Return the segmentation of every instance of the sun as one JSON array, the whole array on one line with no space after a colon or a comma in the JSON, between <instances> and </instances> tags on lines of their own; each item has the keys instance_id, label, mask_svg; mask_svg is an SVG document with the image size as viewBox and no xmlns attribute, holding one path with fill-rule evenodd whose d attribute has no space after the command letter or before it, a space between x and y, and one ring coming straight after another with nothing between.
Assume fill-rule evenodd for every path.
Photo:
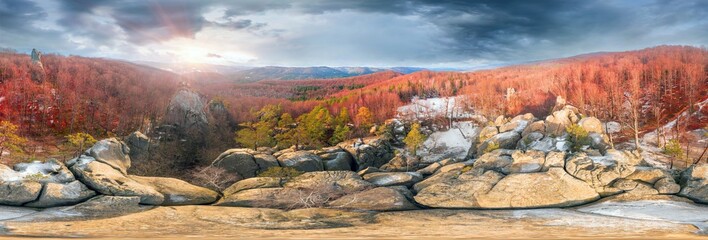
<instances>
[{"instance_id":1,"label":"sun","mask_svg":"<svg viewBox=\"0 0 708 240\"><path fill-rule=\"evenodd\" d=\"M181 46L179 50L178 50L176 54L180 62L190 62L201 63L206 61L207 55L208 50L199 47L193 46Z\"/></svg>"}]
</instances>

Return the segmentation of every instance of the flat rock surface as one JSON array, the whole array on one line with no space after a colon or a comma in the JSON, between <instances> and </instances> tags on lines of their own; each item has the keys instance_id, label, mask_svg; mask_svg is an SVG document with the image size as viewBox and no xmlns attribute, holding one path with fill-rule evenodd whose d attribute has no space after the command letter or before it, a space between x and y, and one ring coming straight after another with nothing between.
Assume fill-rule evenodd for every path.
<instances>
[{"instance_id":1,"label":"flat rock surface","mask_svg":"<svg viewBox=\"0 0 708 240\"><path fill-rule=\"evenodd\" d=\"M422 210L378 213L370 212L356 212L328 209L303 209L289 211L270 209L204 206L157 207L151 210L113 218L78 221L27 221L0 220L0 239L2 234L17 237L22 237L147 238L160 238L221 239L226 238L253 239L278 239L293 238L304 239L438 239L442 238L479 239L514 239L525 238L548 239L675 239L706 237L695 233L701 230L695 226L706 222L708 206L672 201L636 201L619 203L605 202L583 206L576 209L560 209L556 208L521 210ZM10 208L0 207L0 216L12 213L21 215L25 213L22 208ZM668 212L674 212L669 216L663 216Z\"/></svg>"}]
</instances>

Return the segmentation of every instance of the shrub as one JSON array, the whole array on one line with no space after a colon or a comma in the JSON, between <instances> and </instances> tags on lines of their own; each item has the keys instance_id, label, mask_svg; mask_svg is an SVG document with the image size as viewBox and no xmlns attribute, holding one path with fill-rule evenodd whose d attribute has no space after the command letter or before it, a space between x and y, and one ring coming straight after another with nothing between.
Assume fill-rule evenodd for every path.
<instances>
[{"instance_id":1,"label":"shrub","mask_svg":"<svg viewBox=\"0 0 708 240\"><path fill-rule=\"evenodd\" d=\"M273 177L292 178L301 175L303 172L291 167L272 167L258 174L258 177Z\"/></svg>"},{"instance_id":2,"label":"shrub","mask_svg":"<svg viewBox=\"0 0 708 240\"><path fill-rule=\"evenodd\" d=\"M575 152L580 151L582 147L586 145L590 145L592 142L591 138L588 136L588 132L579 125L575 124L569 125L571 126L566 127L566 131L567 131L569 135L568 134L567 140L573 143L572 146L572 150Z\"/></svg>"},{"instance_id":3,"label":"shrub","mask_svg":"<svg viewBox=\"0 0 708 240\"><path fill-rule=\"evenodd\" d=\"M48 178L47 176L41 173L36 173L34 174L28 175L24 177L25 180L34 181L40 181Z\"/></svg>"},{"instance_id":4,"label":"shrub","mask_svg":"<svg viewBox=\"0 0 708 240\"><path fill-rule=\"evenodd\" d=\"M663 153L670 156L678 159L682 159L684 155L684 153L682 149L681 150L680 142L676 139L672 139L668 141L664 147Z\"/></svg>"}]
</instances>

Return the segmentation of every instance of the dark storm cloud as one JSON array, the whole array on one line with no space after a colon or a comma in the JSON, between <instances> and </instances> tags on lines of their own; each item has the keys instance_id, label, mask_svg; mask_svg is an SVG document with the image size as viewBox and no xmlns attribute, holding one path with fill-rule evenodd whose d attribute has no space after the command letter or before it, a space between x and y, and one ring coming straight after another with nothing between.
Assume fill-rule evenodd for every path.
<instances>
[{"instance_id":1,"label":"dark storm cloud","mask_svg":"<svg viewBox=\"0 0 708 240\"><path fill-rule=\"evenodd\" d=\"M118 0L58 0L58 11L61 15L55 22L65 29L60 34L82 37L107 46L115 46L124 42L138 46L166 41L178 37L195 38L196 34L208 27L218 27L235 31L247 31L252 34L254 43L273 44L259 38L276 37L285 46L254 46L255 55L261 54L264 62L277 60L287 62L301 61L328 64L327 54L309 54L322 59L303 59L311 52L344 51L348 58L366 61L367 57L388 61L392 65L397 65L396 60L406 60L412 63L429 64L475 60L500 61L524 61L565 56L594 51L635 49L662 44L679 44L704 45L708 43L708 1L692 0L654 1L650 0L600 1L570 0L549 0L545 1L511 0L506 1L490 0L469 1L463 0L417 0L395 1L369 0L349 1L325 0L286 1L280 0L200 1L178 0ZM31 32L50 33L49 30L35 29L34 23L47 17L47 7L38 0L0 0L0 32L19 35ZM313 16L313 22L324 16L331 17L320 21L338 22L339 26L317 26L323 29L307 28L310 23L299 21L306 26L274 25L275 19L255 19L274 11L279 11L275 18L294 19L304 16ZM204 13L216 8L223 9L222 21L205 20ZM27 37L11 36L0 42L13 48L13 41L24 41ZM412 39L409 43L395 44L379 38ZM300 28L301 33L289 40L287 32ZM332 14L346 16L351 19L331 19ZM292 52L280 56L277 52ZM332 56L339 61L341 56Z\"/></svg>"},{"instance_id":2,"label":"dark storm cloud","mask_svg":"<svg viewBox=\"0 0 708 240\"><path fill-rule=\"evenodd\" d=\"M6 31L25 31L30 30L32 21L46 17L47 13L33 2L24 0L2 0L0 3L0 29Z\"/></svg>"}]
</instances>

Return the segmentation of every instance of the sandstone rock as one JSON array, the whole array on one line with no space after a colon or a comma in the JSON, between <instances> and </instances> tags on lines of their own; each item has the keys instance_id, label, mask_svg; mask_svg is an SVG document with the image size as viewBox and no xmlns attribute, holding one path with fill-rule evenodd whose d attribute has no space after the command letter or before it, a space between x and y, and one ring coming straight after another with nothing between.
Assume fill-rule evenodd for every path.
<instances>
[{"instance_id":1,"label":"sandstone rock","mask_svg":"<svg viewBox=\"0 0 708 240\"><path fill-rule=\"evenodd\" d=\"M577 109L571 106L565 106L559 110L552 113L552 115L547 116L545 120L546 134L550 136L555 137L563 136L566 132L566 128L574 123L578 122L579 118Z\"/></svg>"},{"instance_id":2,"label":"sandstone rock","mask_svg":"<svg viewBox=\"0 0 708 240\"><path fill-rule=\"evenodd\" d=\"M150 186L160 193L164 196L164 200L160 205L166 206L173 205L190 205L207 204L215 202L219 197L218 193L206 188L195 186L181 180L172 178L152 177L147 177L131 176L130 178L140 183Z\"/></svg>"},{"instance_id":3,"label":"sandstone rock","mask_svg":"<svg viewBox=\"0 0 708 240\"><path fill-rule=\"evenodd\" d=\"M504 133L502 132L514 131L518 133L522 133L531 122L535 120L535 118L532 114L528 113L523 115L519 115L510 120L508 123L504 124L499 127L499 132Z\"/></svg>"},{"instance_id":4,"label":"sandstone rock","mask_svg":"<svg viewBox=\"0 0 708 240\"><path fill-rule=\"evenodd\" d=\"M418 208L413 204L402 194L398 191L387 187L378 187L373 189L348 195L347 195L329 203L329 207L361 210L382 211L390 211L413 210Z\"/></svg>"},{"instance_id":5,"label":"sandstone rock","mask_svg":"<svg viewBox=\"0 0 708 240\"><path fill-rule=\"evenodd\" d=\"M638 180L652 185L661 179L666 178L673 178L667 171L661 169L649 167L637 167L633 173L625 178L631 180Z\"/></svg>"},{"instance_id":6,"label":"sandstone rock","mask_svg":"<svg viewBox=\"0 0 708 240\"><path fill-rule=\"evenodd\" d=\"M525 173L536 172L541 171L545 161L545 153L539 151L531 150L524 152L517 150L511 155L512 159L512 163L508 165L502 169L502 172L506 174L513 173Z\"/></svg>"},{"instance_id":7,"label":"sandstone rock","mask_svg":"<svg viewBox=\"0 0 708 240\"><path fill-rule=\"evenodd\" d=\"M494 122L494 125L498 127L498 126L502 126L504 124L508 122L508 119L503 115L501 115L497 117Z\"/></svg>"},{"instance_id":8,"label":"sandstone rock","mask_svg":"<svg viewBox=\"0 0 708 240\"><path fill-rule=\"evenodd\" d=\"M130 151L130 156L133 161L137 158L143 158L147 157L148 152L150 149L150 139L141 132L137 131L130 134L126 139L125 143L129 147Z\"/></svg>"},{"instance_id":9,"label":"sandstone rock","mask_svg":"<svg viewBox=\"0 0 708 240\"><path fill-rule=\"evenodd\" d=\"M297 152L285 153L278 157L278 161L281 167L291 167L304 172L323 171L322 159L318 156L308 151L295 151Z\"/></svg>"},{"instance_id":10,"label":"sandstone rock","mask_svg":"<svg viewBox=\"0 0 708 240\"><path fill-rule=\"evenodd\" d=\"M44 187L36 201L25 204L25 206L32 207L44 208L69 205L80 203L96 195L95 191L88 189L85 185L78 181L74 181L67 184L54 183L52 182L45 183Z\"/></svg>"},{"instance_id":11,"label":"sandstone rock","mask_svg":"<svg viewBox=\"0 0 708 240\"><path fill-rule=\"evenodd\" d=\"M613 185L616 187L628 193L626 194L637 195L657 195L659 192L655 189L654 189L652 185L640 181L634 180L620 179Z\"/></svg>"},{"instance_id":12,"label":"sandstone rock","mask_svg":"<svg viewBox=\"0 0 708 240\"><path fill-rule=\"evenodd\" d=\"M38 182L34 181L18 181L4 182L0 181L0 205L20 206L21 205L33 201L37 199L42 189L42 185Z\"/></svg>"},{"instance_id":13,"label":"sandstone rock","mask_svg":"<svg viewBox=\"0 0 708 240\"><path fill-rule=\"evenodd\" d=\"M340 150L337 151L318 154L324 162L324 170L331 171L350 171L355 170L353 164L354 166L354 161L351 155L340 148L336 148Z\"/></svg>"},{"instance_id":14,"label":"sandstone rock","mask_svg":"<svg viewBox=\"0 0 708 240\"><path fill-rule=\"evenodd\" d=\"M9 173L9 175L14 175L16 180L20 180L21 179L38 181L44 183L50 182L55 183L70 183L76 180L74 176L64 164L54 159L50 159L44 162L34 161L30 163L20 163L15 165L14 168L15 173ZM28 177L34 179L27 179ZM3 180L1 176L0 180Z\"/></svg>"},{"instance_id":15,"label":"sandstone rock","mask_svg":"<svg viewBox=\"0 0 708 240\"><path fill-rule=\"evenodd\" d=\"M145 208L140 206L140 198L136 196L114 196L100 195L73 206L67 207L67 210L72 210L81 213L86 216L103 216L109 213L128 214L145 210Z\"/></svg>"},{"instance_id":16,"label":"sandstone rock","mask_svg":"<svg viewBox=\"0 0 708 240\"><path fill-rule=\"evenodd\" d=\"M403 154L398 154L387 163L383 165L380 169L386 171L400 172L411 171L416 170L418 166L419 160L418 158L414 157L407 156Z\"/></svg>"},{"instance_id":17,"label":"sandstone rock","mask_svg":"<svg viewBox=\"0 0 708 240\"><path fill-rule=\"evenodd\" d=\"M565 164L565 152L561 152L553 151L552 152L548 152L545 158L544 165L543 163L542 171L548 171L550 168L555 167L564 168Z\"/></svg>"},{"instance_id":18,"label":"sandstone rock","mask_svg":"<svg viewBox=\"0 0 708 240\"><path fill-rule=\"evenodd\" d=\"M596 200L600 197L591 186L569 175L562 168L552 168L547 172L511 174L507 176L493 171L487 171L481 175L474 171L462 174L456 179L449 179L422 189L415 197L417 202L428 207L461 208L495 209L516 208L561 207L575 206Z\"/></svg>"},{"instance_id":19,"label":"sandstone rock","mask_svg":"<svg viewBox=\"0 0 708 240\"><path fill-rule=\"evenodd\" d=\"M109 138L97 142L89 149L83 154L92 158L96 161L106 164L111 167L119 171L124 174L127 174L127 170L131 165L131 161L129 157L129 147L124 143L115 138Z\"/></svg>"},{"instance_id":20,"label":"sandstone rock","mask_svg":"<svg viewBox=\"0 0 708 240\"><path fill-rule=\"evenodd\" d=\"M380 172L376 173L370 173L363 176L363 179L367 181L372 183L377 186L391 186L398 185L411 186L416 183L422 180L423 176L416 172Z\"/></svg>"},{"instance_id":21,"label":"sandstone rock","mask_svg":"<svg viewBox=\"0 0 708 240\"><path fill-rule=\"evenodd\" d=\"M223 191L223 195L226 196L231 195L240 191L251 189L264 188L277 188L282 187L286 180L286 179L274 177L257 177L253 178L250 178L239 181L235 183Z\"/></svg>"},{"instance_id":22,"label":"sandstone rock","mask_svg":"<svg viewBox=\"0 0 708 240\"><path fill-rule=\"evenodd\" d=\"M337 145L350 153L356 162L357 170L361 170L371 166L378 168L389 162L394 156L394 152L389 140L383 136L378 137L371 137L363 139L363 144L358 143L358 140L348 140Z\"/></svg>"},{"instance_id":23,"label":"sandstone rock","mask_svg":"<svg viewBox=\"0 0 708 240\"><path fill-rule=\"evenodd\" d=\"M678 195L683 196L700 203L708 203L708 164L702 164L698 165L694 165L690 167L683 171L681 175L680 184L682 188Z\"/></svg>"},{"instance_id":24,"label":"sandstone rock","mask_svg":"<svg viewBox=\"0 0 708 240\"><path fill-rule=\"evenodd\" d=\"M519 133L513 131L497 134L483 142L477 147L477 154L480 155L489 152L488 148L492 145L498 146L498 148L503 149L513 149L516 147L517 143L521 138Z\"/></svg>"},{"instance_id":25,"label":"sandstone rock","mask_svg":"<svg viewBox=\"0 0 708 240\"><path fill-rule=\"evenodd\" d=\"M433 163L429 165L424 168L418 170L417 172L423 175L431 175L441 168L448 165L456 162L456 159L449 158L451 159L445 159L438 162Z\"/></svg>"},{"instance_id":26,"label":"sandstone rock","mask_svg":"<svg viewBox=\"0 0 708 240\"><path fill-rule=\"evenodd\" d=\"M353 172L349 171L328 171L324 172L311 172L305 173L287 182L284 186L288 188L307 189L315 189L324 186L337 186L341 191L348 192L355 192L364 190L373 186L372 184L362 179L360 176Z\"/></svg>"},{"instance_id":27,"label":"sandstone rock","mask_svg":"<svg viewBox=\"0 0 708 240\"><path fill-rule=\"evenodd\" d=\"M484 141L490 138L499 133L498 128L495 126L487 126L483 128L479 134L479 139L480 141Z\"/></svg>"},{"instance_id":28,"label":"sandstone rock","mask_svg":"<svg viewBox=\"0 0 708 240\"><path fill-rule=\"evenodd\" d=\"M474 160L470 160L462 162L456 163L452 163L442 167L435 172L437 173L443 173L458 170L462 169L467 166L471 166L477 161L473 159Z\"/></svg>"},{"instance_id":29,"label":"sandstone rock","mask_svg":"<svg viewBox=\"0 0 708 240\"><path fill-rule=\"evenodd\" d=\"M522 137L526 136L533 132L545 133L545 123L543 120L539 120L529 124L526 127L523 131L522 133Z\"/></svg>"},{"instance_id":30,"label":"sandstone rock","mask_svg":"<svg viewBox=\"0 0 708 240\"><path fill-rule=\"evenodd\" d=\"M540 141L544 137L543 133L539 132L532 132L528 134L524 136L523 135L521 139L517 144L517 148L520 149L528 149L529 145L530 145L535 142Z\"/></svg>"},{"instance_id":31,"label":"sandstone rock","mask_svg":"<svg viewBox=\"0 0 708 240\"><path fill-rule=\"evenodd\" d=\"M370 173L378 172L382 172L379 168L373 167L368 167L356 173L360 176L363 176Z\"/></svg>"},{"instance_id":32,"label":"sandstone rock","mask_svg":"<svg viewBox=\"0 0 708 240\"><path fill-rule=\"evenodd\" d=\"M271 167L279 166L279 165L276 159L270 155L262 154L250 149L229 149L217 157L211 164L215 166L226 170L233 173L237 173L241 178L249 178L257 176L261 172Z\"/></svg>"},{"instance_id":33,"label":"sandstone rock","mask_svg":"<svg viewBox=\"0 0 708 240\"><path fill-rule=\"evenodd\" d=\"M577 178L582 180L596 188L601 188L608 185L618 178L624 178L635 172L635 165L625 159L616 159L611 156L599 157L589 157L584 153L577 153L569 158L566 162L565 167L566 171Z\"/></svg>"},{"instance_id":34,"label":"sandstone rock","mask_svg":"<svg viewBox=\"0 0 708 240\"><path fill-rule=\"evenodd\" d=\"M580 119L577 124L590 134L592 132L597 133L604 133L603 126L602 122L598 119L594 117L585 117L581 119Z\"/></svg>"},{"instance_id":35,"label":"sandstone rock","mask_svg":"<svg viewBox=\"0 0 708 240\"><path fill-rule=\"evenodd\" d=\"M677 194L681 190L681 186L676 183L673 179L674 178L670 178L666 177L668 178L663 178L656 181L653 186L658 192L660 194Z\"/></svg>"},{"instance_id":36,"label":"sandstone rock","mask_svg":"<svg viewBox=\"0 0 708 240\"><path fill-rule=\"evenodd\" d=\"M502 172L506 168L514 161L511 156L514 152L514 151L502 149L498 149L480 156L474 163L473 166L475 168L480 168L486 170L494 170L498 172Z\"/></svg>"},{"instance_id":37,"label":"sandstone rock","mask_svg":"<svg viewBox=\"0 0 708 240\"><path fill-rule=\"evenodd\" d=\"M90 188L104 195L121 196L136 196L140 197L140 203L150 205L160 205L164 200L164 196L152 187L138 182L130 178L125 174L117 169L107 164L98 161L90 156L83 155L78 158L72 160L68 163L69 168L78 180L85 184Z\"/></svg>"},{"instance_id":38,"label":"sandstone rock","mask_svg":"<svg viewBox=\"0 0 708 240\"><path fill-rule=\"evenodd\" d=\"M214 205L221 206L246 207L289 209L300 207L306 199L307 195L296 189L276 188L258 188L254 189L249 189L237 192L233 194L226 196Z\"/></svg>"}]
</instances>

